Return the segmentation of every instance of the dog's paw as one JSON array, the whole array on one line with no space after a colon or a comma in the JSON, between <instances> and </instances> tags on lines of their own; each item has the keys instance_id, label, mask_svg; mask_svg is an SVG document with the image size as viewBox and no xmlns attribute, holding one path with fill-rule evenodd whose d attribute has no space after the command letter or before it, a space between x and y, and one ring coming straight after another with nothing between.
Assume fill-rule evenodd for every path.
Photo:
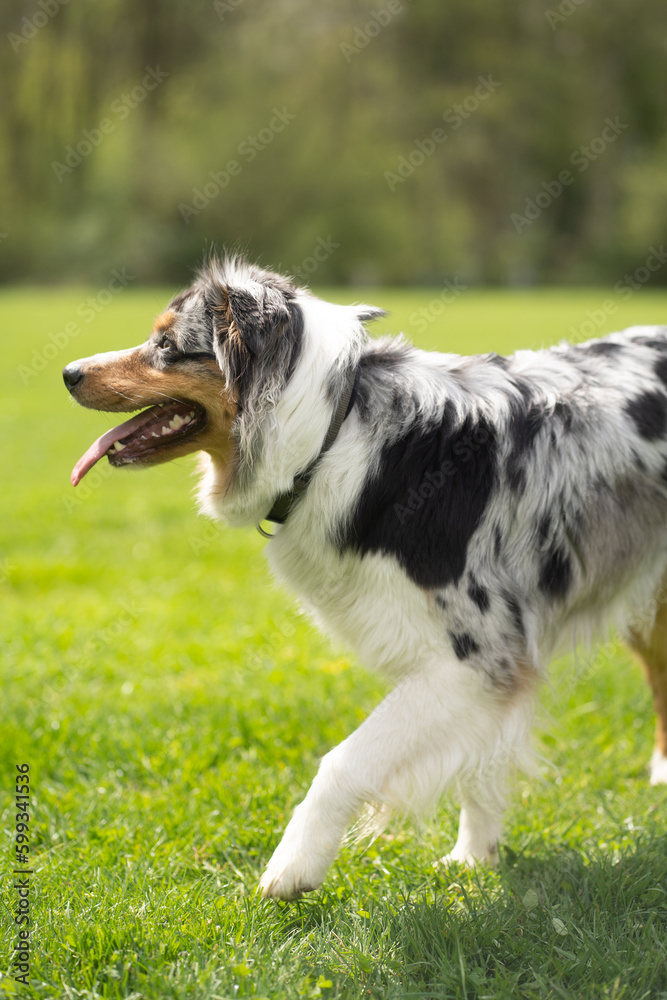
<instances>
[{"instance_id":1,"label":"dog's paw","mask_svg":"<svg viewBox=\"0 0 667 1000\"><path fill-rule=\"evenodd\" d=\"M479 850L475 853L468 847L457 844L449 854L434 862L434 867L447 867L451 865L458 865L473 869L478 864L496 865L499 858L498 848L497 844L491 845L483 850Z\"/></svg>"},{"instance_id":2,"label":"dog's paw","mask_svg":"<svg viewBox=\"0 0 667 1000\"><path fill-rule=\"evenodd\" d=\"M264 898L272 898L284 900L295 900L306 892L312 891L320 886L326 873L327 865L318 865L316 859L293 855L290 851L281 844L274 853L260 881L259 887Z\"/></svg>"},{"instance_id":3,"label":"dog's paw","mask_svg":"<svg viewBox=\"0 0 667 1000\"><path fill-rule=\"evenodd\" d=\"M667 784L667 755L663 754L660 750L656 749L653 754L650 765L650 781L651 785Z\"/></svg>"},{"instance_id":4,"label":"dog's paw","mask_svg":"<svg viewBox=\"0 0 667 1000\"><path fill-rule=\"evenodd\" d=\"M262 896L285 900L296 899L305 892L312 891L321 885L328 869L335 857L339 847L342 833L330 819L328 823L323 822L318 812L308 807L308 799L297 806L280 842L269 862L260 882Z\"/></svg>"}]
</instances>

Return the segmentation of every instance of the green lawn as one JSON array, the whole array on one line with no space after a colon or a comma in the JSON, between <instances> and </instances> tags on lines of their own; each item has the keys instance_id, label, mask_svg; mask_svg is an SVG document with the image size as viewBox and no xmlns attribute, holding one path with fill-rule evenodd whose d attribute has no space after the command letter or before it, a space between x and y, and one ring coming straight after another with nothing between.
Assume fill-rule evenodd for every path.
<instances>
[{"instance_id":1,"label":"green lawn","mask_svg":"<svg viewBox=\"0 0 667 1000\"><path fill-rule=\"evenodd\" d=\"M99 465L75 492L69 485L69 470L87 445L114 420L73 406L61 383L60 368L77 357L140 342L170 291L125 290L88 322L82 302L97 291L5 291L0 297L3 356L0 412L3 488L0 497L3 704L0 745L3 857L0 997L167 998L297 997L624 998L667 998L667 788L650 788L646 768L652 745L652 706L640 671L621 646L557 664L542 700L538 774L518 782L498 870L436 872L430 864L454 842L456 810L450 801L422 825L398 822L376 844L345 847L321 890L292 905L262 901L254 895L258 877L323 753L358 724L383 694L382 684L316 634L268 577L258 533L217 528L194 514L192 460L132 475ZM667 318L667 295L640 288L627 302L605 290L515 293L467 291L446 307L429 291L330 292L339 301L357 298L386 306L392 313L374 329L404 332L422 346L466 352L534 347L575 335L587 318L600 332ZM9 965L16 938L12 881L15 765L29 762L33 789L32 964L30 989L12 980ZM428 322L414 318L419 307L430 308ZM606 299L619 307L605 319Z\"/></svg>"}]
</instances>

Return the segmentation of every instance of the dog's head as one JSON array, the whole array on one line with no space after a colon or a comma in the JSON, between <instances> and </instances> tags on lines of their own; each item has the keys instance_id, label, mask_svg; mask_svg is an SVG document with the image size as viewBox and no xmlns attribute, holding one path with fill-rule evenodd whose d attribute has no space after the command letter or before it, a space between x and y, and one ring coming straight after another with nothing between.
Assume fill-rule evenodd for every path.
<instances>
[{"instance_id":1,"label":"dog's head","mask_svg":"<svg viewBox=\"0 0 667 1000\"><path fill-rule=\"evenodd\" d=\"M271 397L288 378L301 349L302 319L296 296L306 294L283 277L234 259L209 262L189 289L175 297L155 322L148 341L131 349L100 354L70 363L62 370L65 384L76 401L87 408L116 412L142 411L100 437L79 460L71 476L74 486L104 454L114 466L159 464L201 449L232 474L237 460L238 418L268 393Z\"/></svg>"}]
</instances>

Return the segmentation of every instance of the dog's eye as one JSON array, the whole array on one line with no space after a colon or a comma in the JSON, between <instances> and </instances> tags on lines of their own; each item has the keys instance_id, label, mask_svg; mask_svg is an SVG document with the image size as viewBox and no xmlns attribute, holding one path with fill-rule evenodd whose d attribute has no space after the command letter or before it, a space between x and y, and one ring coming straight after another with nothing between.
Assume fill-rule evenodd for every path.
<instances>
[{"instance_id":1,"label":"dog's eye","mask_svg":"<svg viewBox=\"0 0 667 1000\"><path fill-rule=\"evenodd\" d=\"M163 336L157 345L160 350L166 351L175 349L175 345L173 341L167 336Z\"/></svg>"}]
</instances>

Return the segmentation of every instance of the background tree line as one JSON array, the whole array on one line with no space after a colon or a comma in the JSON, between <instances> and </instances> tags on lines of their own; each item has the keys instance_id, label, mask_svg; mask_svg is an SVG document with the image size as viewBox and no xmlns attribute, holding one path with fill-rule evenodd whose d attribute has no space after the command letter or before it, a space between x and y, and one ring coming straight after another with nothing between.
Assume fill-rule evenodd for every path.
<instances>
[{"instance_id":1,"label":"background tree line","mask_svg":"<svg viewBox=\"0 0 667 1000\"><path fill-rule=\"evenodd\" d=\"M125 266L135 281L183 282L210 243L235 247L319 283L437 283L452 275L470 283L507 284L612 282L642 264L667 235L667 8L655 0L219 0L12 0L0 8L1 81L0 126L0 281L107 280L111 268ZM667 264L653 274L653 283L667 284Z\"/></svg>"}]
</instances>

